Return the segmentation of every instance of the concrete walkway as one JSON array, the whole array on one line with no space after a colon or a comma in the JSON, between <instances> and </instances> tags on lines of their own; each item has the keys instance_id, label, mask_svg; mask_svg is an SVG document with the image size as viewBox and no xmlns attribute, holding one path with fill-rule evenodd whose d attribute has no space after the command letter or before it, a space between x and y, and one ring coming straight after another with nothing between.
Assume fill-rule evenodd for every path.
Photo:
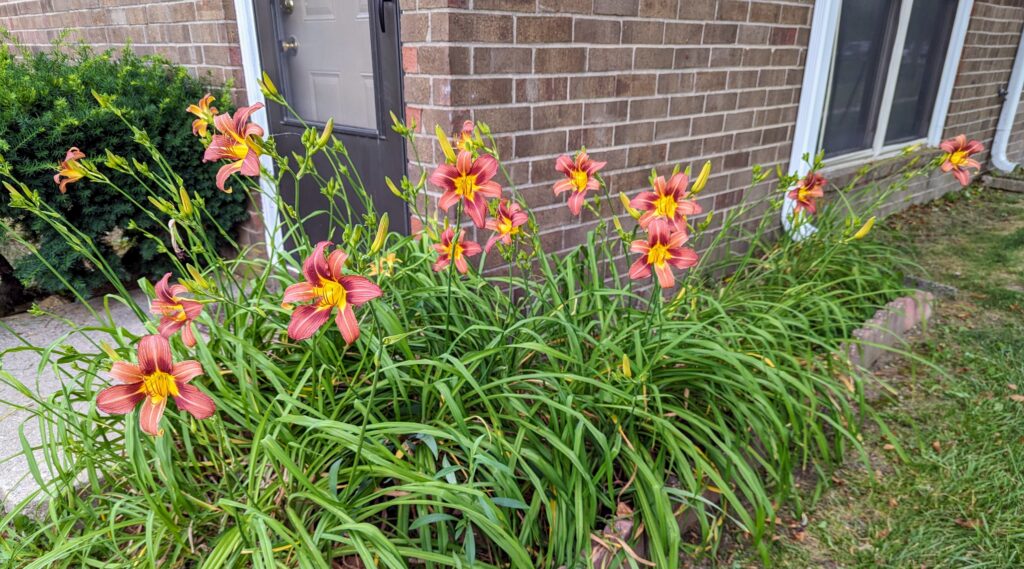
<instances>
[{"instance_id":1,"label":"concrete walkway","mask_svg":"<svg viewBox=\"0 0 1024 569\"><path fill-rule=\"evenodd\" d=\"M10 351L25 346L44 348L74 329L66 320L78 326L93 326L97 324L95 317L85 306L78 304L64 304L49 310L61 318L23 313L0 319L0 368L13 376L39 395L46 396L60 389L61 385L49 365L39 371L40 355L33 351ZM0 511L6 511L39 489L29 471L28 462L23 455L19 431L23 430L28 441L34 446L40 442L40 424L27 412L11 406L31 406L31 400L6 384L0 384L0 501ZM136 335L142 333L144 327L131 309L119 302L110 301L111 318ZM95 344L107 339L106 335L90 331L88 338L85 333L73 333L61 342L83 352L96 353ZM149 303L140 290L132 295L144 309ZM103 315L103 298L91 300L92 307Z\"/></svg>"}]
</instances>

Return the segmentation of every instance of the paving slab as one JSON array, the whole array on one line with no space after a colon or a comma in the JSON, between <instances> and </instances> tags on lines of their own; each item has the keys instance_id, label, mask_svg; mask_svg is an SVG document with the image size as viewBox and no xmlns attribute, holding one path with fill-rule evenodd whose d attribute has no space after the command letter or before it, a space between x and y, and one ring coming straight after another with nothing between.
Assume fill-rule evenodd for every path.
<instances>
[{"instance_id":1,"label":"paving slab","mask_svg":"<svg viewBox=\"0 0 1024 569\"><path fill-rule=\"evenodd\" d=\"M62 388L61 380L54 374L51 364L40 368L41 356L35 351L18 349L26 346L46 347L81 326L94 326L99 323L86 306L74 302L49 308L50 315L19 314L0 319L0 369L16 378L35 393L44 397ZM17 407L34 407L32 400L5 383L0 383L0 511L7 511L39 489L29 470L29 463L22 450L20 435L22 431L30 445L37 446L40 441L40 424L28 412ZM145 329L133 311L121 302L109 301L109 315L116 323L134 334L141 334ZM83 352L96 352L98 342L108 340L107 334L94 331L72 333L60 342ZM94 310L104 315L104 302L102 297L89 301ZM133 296L141 306L146 307L149 302L141 291L134 291ZM41 461L40 468L46 468Z\"/></svg>"}]
</instances>

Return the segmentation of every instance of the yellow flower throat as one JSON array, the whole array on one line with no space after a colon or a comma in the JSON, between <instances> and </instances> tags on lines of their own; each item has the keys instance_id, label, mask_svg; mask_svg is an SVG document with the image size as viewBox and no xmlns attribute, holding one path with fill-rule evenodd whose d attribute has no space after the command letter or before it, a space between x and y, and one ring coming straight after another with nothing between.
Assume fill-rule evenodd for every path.
<instances>
[{"instance_id":1,"label":"yellow flower throat","mask_svg":"<svg viewBox=\"0 0 1024 569\"><path fill-rule=\"evenodd\" d=\"M950 154L949 159L952 164L956 166L963 166L967 161L969 159L967 151L960 150Z\"/></svg>"},{"instance_id":2,"label":"yellow flower throat","mask_svg":"<svg viewBox=\"0 0 1024 569\"><path fill-rule=\"evenodd\" d=\"M675 196L667 195L658 197L655 202L655 210L657 215L669 219L674 219L678 204L674 197Z\"/></svg>"},{"instance_id":3,"label":"yellow flower throat","mask_svg":"<svg viewBox=\"0 0 1024 569\"><path fill-rule=\"evenodd\" d=\"M153 402L157 403L169 397L174 397L179 395L179 391L174 376L165 372L157 371L144 377L143 381L142 390Z\"/></svg>"},{"instance_id":4,"label":"yellow flower throat","mask_svg":"<svg viewBox=\"0 0 1024 569\"><path fill-rule=\"evenodd\" d=\"M320 286L314 287L313 292L319 299L319 305L323 307L336 307L340 309L344 309L347 302L347 290L340 283L327 279L321 279Z\"/></svg>"},{"instance_id":5,"label":"yellow flower throat","mask_svg":"<svg viewBox=\"0 0 1024 569\"><path fill-rule=\"evenodd\" d=\"M648 265L663 266L672 256L667 246L659 243L651 247L647 255Z\"/></svg>"},{"instance_id":6,"label":"yellow flower throat","mask_svg":"<svg viewBox=\"0 0 1024 569\"><path fill-rule=\"evenodd\" d=\"M471 174L466 174L454 179L455 193L471 201L474 199L475 193L479 188L476 182L478 176Z\"/></svg>"},{"instance_id":7,"label":"yellow flower throat","mask_svg":"<svg viewBox=\"0 0 1024 569\"><path fill-rule=\"evenodd\" d=\"M589 174L584 170L574 170L572 173L572 184L578 192L585 191L589 180Z\"/></svg>"}]
</instances>

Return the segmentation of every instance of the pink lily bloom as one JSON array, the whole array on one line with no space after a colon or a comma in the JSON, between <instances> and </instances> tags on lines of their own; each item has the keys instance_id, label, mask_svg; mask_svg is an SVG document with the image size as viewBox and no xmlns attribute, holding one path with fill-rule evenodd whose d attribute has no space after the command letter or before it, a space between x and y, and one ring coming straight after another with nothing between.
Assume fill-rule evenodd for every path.
<instances>
[{"instance_id":1,"label":"pink lily bloom","mask_svg":"<svg viewBox=\"0 0 1024 569\"><path fill-rule=\"evenodd\" d=\"M177 407L201 420L212 416L216 409L214 401L190 383L194 378L203 374L202 365L197 361L190 360L174 363L168 339L159 335L148 335L141 339L137 347L138 365L122 361L115 361L109 375L120 384L105 389L98 394L97 407L106 414L127 414L142 402L139 418L141 429L146 433L155 436L161 434L159 424L169 398L173 398Z\"/></svg>"},{"instance_id":2,"label":"pink lily bloom","mask_svg":"<svg viewBox=\"0 0 1024 569\"><path fill-rule=\"evenodd\" d=\"M970 183L970 174L967 170L971 168L978 170L981 166L979 162L970 157L985 150L982 143L976 140L968 141L965 135L961 134L940 144L940 149L946 153L940 168L943 172L951 172L963 187Z\"/></svg>"},{"instance_id":3,"label":"pink lily bloom","mask_svg":"<svg viewBox=\"0 0 1024 569\"><path fill-rule=\"evenodd\" d=\"M315 301L311 304L297 307L293 312L288 329L288 336L296 341L309 338L328 321L334 309L338 310L335 322L346 343L351 344L358 339L360 332L353 308L383 295L381 289L365 277L343 274L343 267L349 255L337 248L325 257L325 249L334 243L323 241L316 245L315 249L303 264L303 271L306 281L293 284L286 288L282 302L287 306L297 302Z\"/></svg>"},{"instance_id":4,"label":"pink lily bloom","mask_svg":"<svg viewBox=\"0 0 1024 569\"><path fill-rule=\"evenodd\" d=\"M687 232L687 216L700 214L703 210L695 201L687 199L688 176L683 173L677 173L666 182L664 176L660 176L655 179L653 185L653 191L646 191L639 194L630 201L630 207L644 212L640 217L638 221L641 227L646 229L654 220L662 220L670 223L674 230Z\"/></svg>"},{"instance_id":5,"label":"pink lily bloom","mask_svg":"<svg viewBox=\"0 0 1024 569\"><path fill-rule=\"evenodd\" d=\"M454 262L457 270L462 274L467 274L469 267L465 258L479 254L482 250L479 244L465 240L465 230L460 229L457 240L453 228L448 228L441 234L441 244L432 244L439 256L433 266L433 271L438 272L444 269Z\"/></svg>"},{"instance_id":6,"label":"pink lily bloom","mask_svg":"<svg viewBox=\"0 0 1024 569\"><path fill-rule=\"evenodd\" d=\"M229 160L230 161L219 169L216 179L217 187L223 191L231 191L225 189L225 184L229 176L234 173L254 177L260 175L259 148L254 139L264 136L264 131L259 125L249 122L250 116L264 106L260 103L251 106L238 108L233 117L229 114L220 114L214 117L214 124L219 134L214 135L204 154L203 161Z\"/></svg>"},{"instance_id":7,"label":"pink lily bloom","mask_svg":"<svg viewBox=\"0 0 1024 569\"><path fill-rule=\"evenodd\" d=\"M499 240L506 245L511 245L513 236L522 231L518 228L528 222L528 215L522 211L518 203L503 199L498 206L497 218L489 218L486 222L486 228L495 232L486 243L484 250L489 252L493 245Z\"/></svg>"},{"instance_id":8,"label":"pink lily bloom","mask_svg":"<svg viewBox=\"0 0 1024 569\"><path fill-rule=\"evenodd\" d=\"M817 206L816 201L824 196L824 188L828 182L826 178L817 172L811 171L802 179L797 184L795 188L788 193L788 197L796 201L794 213L805 210L812 214L816 213Z\"/></svg>"},{"instance_id":9,"label":"pink lily bloom","mask_svg":"<svg viewBox=\"0 0 1024 569\"><path fill-rule=\"evenodd\" d=\"M192 124L192 129L193 135L204 137L207 135L209 124L213 122L215 117L218 113L218 109L210 105L215 99L211 94L207 94L195 104L189 105L186 110L197 117Z\"/></svg>"},{"instance_id":10,"label":"pink lily bloom","mask_svg":"<svg viewBox=\"0 0 1024 569\"><path fill-rule=\"evenodd\" d=\"M162 316L157 329L160 335L169 338L179 330L182 330L182 340L187 347L194 347L197 342L194 335L192 323L197 319L203 308L202 303L180 296L188 290L181 284L169 285L170 273L166 273L163 277L155 286L156 297L150 304L150 313Z\"/></svg>"},{"instance_id":11,"label":"pink lily bloom","mask_svg":"<svg viewBox=\"0 0 1024 569\"><path fill-rule=\"evenodd\" d=\"M67 151L65 159L58 165L59 172L53 176L54 182L59 185L59 190L62 194L66 193L66 189L67 184L77 182L85 176L86 172L78 162L87 156L76 147L72 147Z\"/></svg>"},{"instance_id":12,"label":"pink lily bloom","mask_svg":"<svg viewBox=\"0 0 1024 569\"><path fill-rule=\"evenodd\" d=\"M440 164L430 176L430 182L444 191L437 204L442 210L446 211L461 200L464 208L477 227L484 227L487 210L487 198L501 198L502 188L498 183L492 180L497 173L499 168L497 160L492 156L484 154L475 159L469 151L459 151L455 164Z\"/></svg>"},{"instance_id":13,"label":"pink lily bloom","mask_svg":"<svg viewBox=\"0 0 1024 569\"><path fill-rule=\"evenodd\" d=\"M684 269L694 266L699 260L698 254L693 249L682 246L689 240L689 235L683 231L671 231L672 226L667 222L658 220L649 226L648 240L634 240L631 245L631 252L642 254L630 268L629 277L635 280L649 278L653 270L657 275L660 286L664 289L672 288L676 282L671 268Z\"/></svg>"},{"instance_id":14,"label":"pink lily bloom","mask_svg":"<svg viewBox=\"0 0 1024 569\"><path fill-rule=\"evenodd\" d=\"M606 166L607 162L600 162L590 159L586 152L579 152L574 161L569 155L563 155L556 160L555 169L565 175L566 179L556 182L553 187L553 191L557 195L567 191L572 193L568 201L568 206L573 215L579 215L586 197L586 192L596 190L601 186L595 176L597 172Z\"/></svg>"}]
</instances>

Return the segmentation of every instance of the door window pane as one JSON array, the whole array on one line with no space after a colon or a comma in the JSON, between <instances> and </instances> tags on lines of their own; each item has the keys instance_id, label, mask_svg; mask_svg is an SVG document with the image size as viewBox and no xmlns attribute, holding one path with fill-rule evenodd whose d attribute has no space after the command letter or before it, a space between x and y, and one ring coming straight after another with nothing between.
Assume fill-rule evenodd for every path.
<instances>
[{"instance_id":1,"label":"door window pane","mask_svg":"<svg viewBox=\"0 0 1024 569\"><path fill-rule=\"evenodd\" d=\"M288 101L302 118L308 121L321 123L332 117L336 124L377 130L377 117L369 10L369 0L294 0L294 7L282 14L282 39L281 58L287 83L285 93Z\"/></svg>"},{"instance_id":2,"label":"door window pane","mask_svg":"<svg viewBox=\"0 0 1024 569\"><path fill-rule=\"evenodd\" d=\"M898 22L899 0L855 0L843 2L832 74L832 83L825 115L822 147L829 156L872 147L892 44Z\"/></svg>"},{"instance_id":3,"label":"door window pane","mask_svg":"<svg viewBox=\"0 0 1024 569\"><path fill-rule=\"evenodd\" d=\"M919 0L914 3L909 22L888 125L885 137L885 144L897 143L924 137L927 133L945 60L958 0Z\"/></svg>"}]
</instances>

